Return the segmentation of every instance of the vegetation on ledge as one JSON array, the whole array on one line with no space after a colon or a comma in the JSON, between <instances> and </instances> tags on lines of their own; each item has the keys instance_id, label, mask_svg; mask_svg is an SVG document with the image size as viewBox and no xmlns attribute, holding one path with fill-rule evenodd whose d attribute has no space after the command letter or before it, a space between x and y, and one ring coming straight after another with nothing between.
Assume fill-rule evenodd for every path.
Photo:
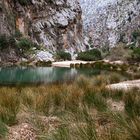
<instances>
[{"instance_id":1,"label":"vegetation on ledge","mask_svg":"<svg viewBox=\"0 0 140 140\"><path fill-rule=\"evenodd\" d=\"M57 52L55 58L56 56L56 60L63 60L63 61L67 60L71 60L72 58L71 59L71 54L67 52L63 51L59 51Z\"/></svg>"},{"instance_id":2,"label":"vegetation on ledge","mask_svg":"<svg viewBox=\"0 0 140 140\"><path fill-rule=\"evenodd\" d=\"M101 60L102 59L101 52L97 49L94 49L90 50L83 52L78 53L77 59L79 60L88 61L94 61Z\"/></svg>"}]
</instances>

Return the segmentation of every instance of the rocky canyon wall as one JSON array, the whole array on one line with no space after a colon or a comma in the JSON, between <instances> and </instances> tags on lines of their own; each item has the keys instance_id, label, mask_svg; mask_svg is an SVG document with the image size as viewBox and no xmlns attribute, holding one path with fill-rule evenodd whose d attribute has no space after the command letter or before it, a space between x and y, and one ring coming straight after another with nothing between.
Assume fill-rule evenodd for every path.
<instances>
[{"instance_id":1,"label":"rocky canyon wall","mask_svg":"<svg viewBox=\"0 0 140 140\"><path fill-rule=\"evenodd\" d=\"M13 6L13 1L11 4L10 1L6 0L0 0L0 34L4 34L9 35L14 34L16 25L15 26L15 21Z\"/></svg>"},{"instance_id":2,"label":"rocky canyon wall","mask_svg":"<svg viewBox=\"0 0 140 140\"><path fill-rule=\"evenodd\" d=\"M117 43L121 40L122 40L127 43L130 43L132 40L132 32L140 28L140 0L81 0L81 5L83 10L83 14L84 28L87 36L91 38L93 42L93 46L98 47L105 47L103 46L115 47Z\"/></svg>"},{"instance_id":3,"label":"rocky canyon wall","mask_svg":"<svg viewBox=\"0 0 140 140\"><path fill-rule=\"evenodd\" d=\"M42 46L45 46L49 52L53 53L57 51L58 50L65 50L73 54L80 50L84 49L84 47L82 21L81 17L82 13L80 5L78 1L79 0L27 0L25 4L22 0L0 0L0 33L9 35L14 33L17 29L26 37L30 38L35 42Z\"/></svg>"}]
</instances>

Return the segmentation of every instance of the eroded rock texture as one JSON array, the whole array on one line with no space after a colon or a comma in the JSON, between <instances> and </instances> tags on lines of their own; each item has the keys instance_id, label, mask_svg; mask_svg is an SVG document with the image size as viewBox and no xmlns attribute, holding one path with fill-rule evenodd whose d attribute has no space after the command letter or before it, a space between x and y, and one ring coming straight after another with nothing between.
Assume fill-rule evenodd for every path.
<instances>
[{"instance_id":1,"label":"eroded rock texture","mask_svg":"<svg viewBox=\"0 0 140 140\"><path fill-rule=\"evenodd\" d=\"M138 0L81 0L81 4L83 11L83 15L84 27L87 35L91 37L93 41L93 45L96 47L105 46L114 47L121 40L125 41L126 43L130 43L132 40L132 32L137 29L140 28L140 1Z\"/></svg>"},{"instance_id":2,"label":"eroded rock texture","mask_svg":"<svg viewBox=\"0 0 140 140\"><path fill-rule=\"evenodd\" d=\"M9 3L11 2L7 0L0 0L0 34L5 34L7 35L14 34L15 30L15 19L13 10L12 6L13 8L13 3Z\"/></svg>"},{"instance_id":3,"label":"eroded rock texture","mask_svg":"<svg viewBox=\"0 0 140 140\"><path fill-rule=\"evenodd\" d=\"M45 46L48 50L50 52L54 52L58 50L66 50L73 54L78 51L84 49L84 46L82 32L82 23L81 14L82 14L80 6L78 0L28 0L27 4L22 4L21 5L20 0L1 0L0 7L0 32L3 33L10 34L14 33L16 28L20 30L21 33L25 36L29 37L36 42L41 45Z\"/></svg>"}]
</instances>

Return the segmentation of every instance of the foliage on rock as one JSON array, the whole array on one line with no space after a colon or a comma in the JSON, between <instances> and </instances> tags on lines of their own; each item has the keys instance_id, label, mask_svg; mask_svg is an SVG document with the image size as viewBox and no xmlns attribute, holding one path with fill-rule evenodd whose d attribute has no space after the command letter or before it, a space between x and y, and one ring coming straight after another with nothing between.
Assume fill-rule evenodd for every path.
<instances>
[{"instance_id":1,"label":"foliage on rock","mask_svg":"<svg viewBox=\"0 0 140 140\"><path fill-rule=\"evenodd\" d=\"M56 59L61 60L71 60L71 54L67 52L63 51L59 51L58 53L57 51L56 58Z\"/></svg>"},{"instance_id":2,"label":"foliage on rock","mask_svg":"<svg viewBox=\"0 0 140 140\"><path fill-rule=\"evenodd\" d=\"M90 61L94 61L102 59L101 52L97 49L91 49L93 50L89 50L84 52L80 52L78 55L77 59L79 60Z\"/></svg>"}]
</instances>

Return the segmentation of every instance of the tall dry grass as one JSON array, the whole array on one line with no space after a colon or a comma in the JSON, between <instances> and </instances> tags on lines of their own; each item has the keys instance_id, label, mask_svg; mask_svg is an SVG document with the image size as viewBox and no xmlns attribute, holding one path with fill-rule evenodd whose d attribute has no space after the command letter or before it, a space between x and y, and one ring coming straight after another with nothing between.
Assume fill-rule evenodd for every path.
<instances>
[{"instance_id":1,"label":"tall dry grass","mask_svg":"<svg viewBox=\"0 0 140 140\"><path fill-rule=\"evenodd\" d=\"M0 122L5 125L0 125L0 136L4 136L7 130L6 125L10 126L18 123L18 115L26 109L26 113L30 115L30 111L34 113L34 118L30 117L30 122L34 124L34 126L38 128L38 138L44 140L42 139L55 140L129 140L127 139L135 140L139 140L140 128L140 97L140 91L135 89L130 90L132 91L111 90L105 88L107 84L114 82L122 81L123 77L120 77L120 75L103 75L105 76L100 76L88 78L83 76L81 76L71 83L67 84L59 84L43 86L33 87L0 87ZM37 117L37 116L56 116L61 119L61 123L54 133L48 134L47 130L41 124ZM125 104L125 110L122 112L112 112L108 105L107 100L111 99L114 101L123 101Z\"/></svg>"}]
</instances>

